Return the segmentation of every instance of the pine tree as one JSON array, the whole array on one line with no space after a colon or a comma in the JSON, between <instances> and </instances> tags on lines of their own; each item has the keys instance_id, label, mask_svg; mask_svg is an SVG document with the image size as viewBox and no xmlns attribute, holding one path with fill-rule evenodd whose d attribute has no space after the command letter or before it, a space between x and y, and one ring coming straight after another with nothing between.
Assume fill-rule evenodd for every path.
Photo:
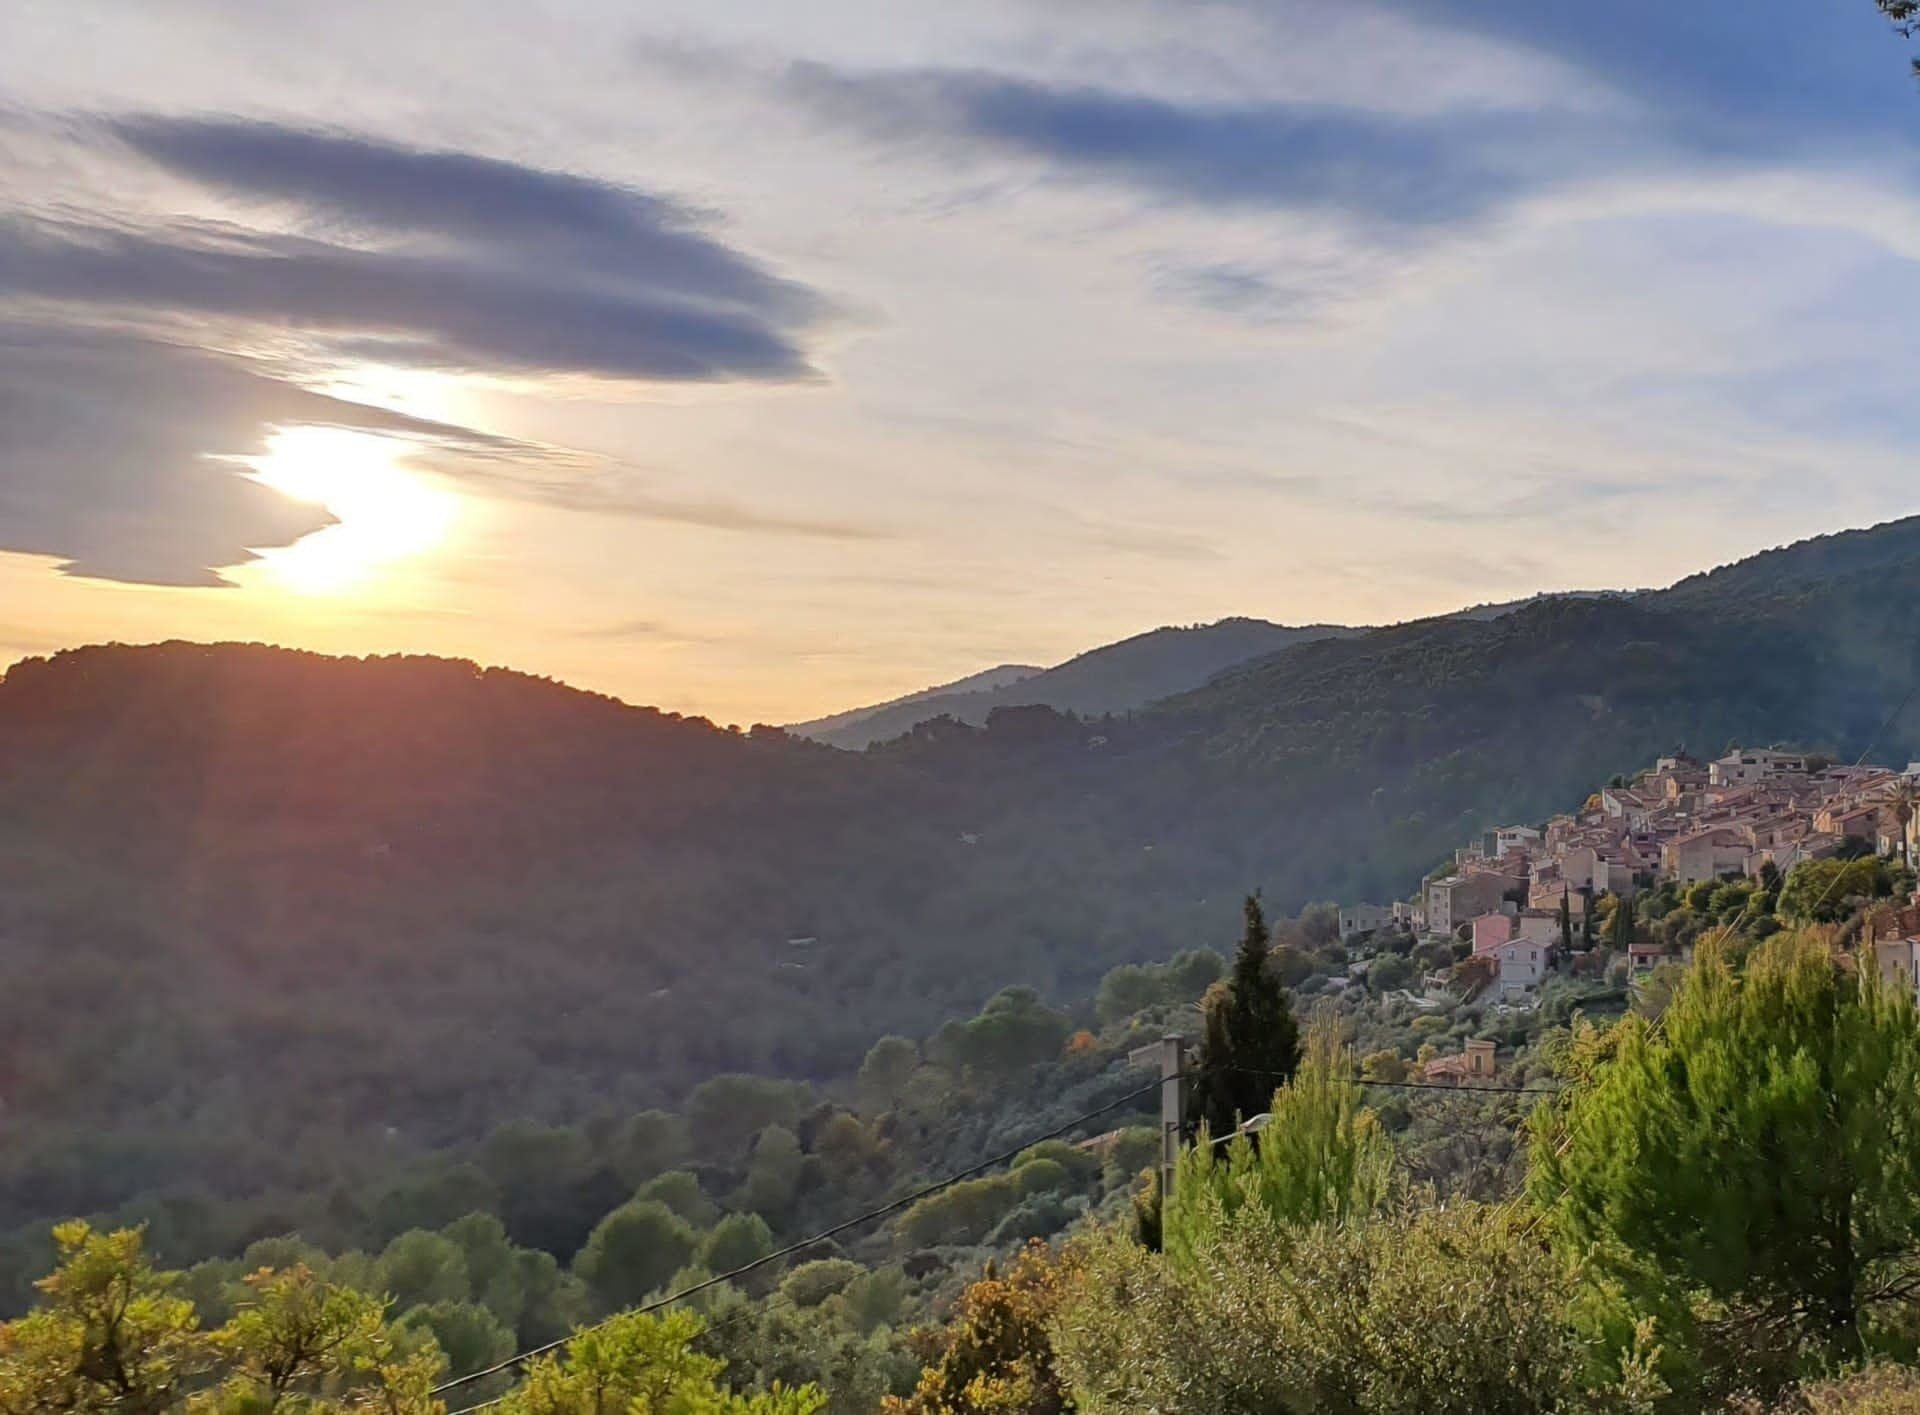
<instances>
[{"instance_id":1,"label":"pine tree","mask_svg":"<svg viewBox=\"0 0 1920 1415\"><path fill-rule=\"evenodd\" d=\"M1782 1351L1797 1342L1818 1352L1857 1355L1869 1305L1882 1301L1898 1312L1920 1252L1920 1109L1920 1028L1905 990L1882 985L1875 970L1840 966L1827 933L1810 930L1778 935L1760 946L1739 973L1717 942L1705 941L1658 1028L1632 1014L1619 1023L1614 1059L1572 1092L1564 1110L1541 1109L1534 1122L1530 1187L1535 1201L1555 1216L1573 1250L1616 1266L1629 1285L1667 1279L1677 1292L1711 1292Z\"/></svg>"},{"instance_id":2,"label":"pine tree","mask_svg":"<svg viewBox=\"0 0 1920 1415\"><path fill-rule=\"evenodd\" d=\"M1292 1078L1300 1057L1299 1035L1286 992L1269 969L1270 935L1257 894L1245 900L1245 928L1228 982L1214 984L1203 1001L1204 1028L1188 1110L1189 1132L1204 1124L1212 1138L1231 1132L1242 1120L1264 1111L1277 1088Z\"/></svg>"}]
</instances>

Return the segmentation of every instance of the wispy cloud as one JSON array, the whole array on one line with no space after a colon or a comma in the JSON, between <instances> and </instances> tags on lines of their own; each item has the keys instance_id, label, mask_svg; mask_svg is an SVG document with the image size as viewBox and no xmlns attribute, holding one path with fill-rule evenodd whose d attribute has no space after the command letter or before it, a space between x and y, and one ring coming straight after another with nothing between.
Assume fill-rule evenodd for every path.
<instances>
[{"instance_id":1,"label":"wispy cloud","mask_svg":"<svg viewBox=\"0 0 1920 1415\"><path fill-rule=\"evenodd\" d=\"M602 459L586 458L555 449L551 458L477 459L454 454L424 456L423 464L482 492L572 510L728 531L853 541L892 539L894 532L876 523L775 512L719 497L682 497L654 490L643 473Z\"/></svg>"},{"instance_id":2,"label":"wispy cloud","mask_svg":"<svg viewBox=\"0 0 1920 1415\"><path fill-rule=\"evenodd\" d=\"M57 130L81 152L139 163L206 190L228 220L0 209L0 337L0 549L55 556L67 574L179 586L224 586L224 570L331 524L331 516L248 477L237 461L261 453L274 426L316 422L406 438L419 461L484 491L579 509L742 531L855 538L874 531L807 517L762 514L722 499L676 500L595 459L325 396L301 385L327 367L355 361L532 377L560 374L643 382L795 381L818 377L804 344L832 308L818 293L780 276L714 234L712 216L660 195L579 175L349 135L232 119L135 116L72 122ZM290 343L309 366L270 366L216 351Z\"/></svg>"},{"instance_id":3,"label":"wispy cloud","mask_svg":"<svg viewBox=\"0 0 1920 1415\"><path fill-rule=\"evenodd\" d=\"M1479 216L1523 187L1549 179L1550 166L1506 140L1512 129L1491 113L1467 112L1410 119L1362 109L1285 103L1206 104L1083 85L1063 85L984 70L944 69L854 71L811 62L788 65L777 80L781 94L810 113L884 144L947 142L1045 162L1064 175L1133 186L1166 197L1205 203L1327 212L1372 226L1410 228L1453 224Z\"/></svg>"}]
</instances>

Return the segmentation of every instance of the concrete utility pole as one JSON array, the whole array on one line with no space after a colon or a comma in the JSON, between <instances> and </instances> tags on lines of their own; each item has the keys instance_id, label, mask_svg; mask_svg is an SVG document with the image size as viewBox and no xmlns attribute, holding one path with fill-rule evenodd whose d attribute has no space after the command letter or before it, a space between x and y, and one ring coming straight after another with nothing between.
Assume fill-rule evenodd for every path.
<instances>
[{"instance_id":1,"label":"concrete utility pole","mask_svg":"<svg viewBox=\"0 0 1920 1415\"><path fill-rule=\"evenodd\" d=\"M1179 1158L1186 1099L1185 1040L1177 1036L1165 1036L1160 1041L1134 1050L1128 1057L1132 1065L1159 1065L1162 1079L1161 1096L1161 1134L1160 1191L1163 1204L1169 1199L1173 1191L1175 1167Z\"/></svg>"}]
</instances>

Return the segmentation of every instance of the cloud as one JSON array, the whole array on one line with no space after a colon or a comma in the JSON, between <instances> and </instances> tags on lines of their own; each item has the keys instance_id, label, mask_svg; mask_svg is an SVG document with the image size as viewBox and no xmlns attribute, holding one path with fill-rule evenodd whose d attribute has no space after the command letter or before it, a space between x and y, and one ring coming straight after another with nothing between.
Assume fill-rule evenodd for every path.
<instances>
[{"instance_id":1,"label":"cloud","mask_svg":"<svg viewBox=\"0 0 1920 1415\"><path fill-rule=\"evenodd\" d=\"M685 631L657 619L637 618L574 630L574 638L612 642L630 641L650 642L662 647L673 648L717 642L708 634Z\"/></svg>"},{"instance_id":2,"label":"cloud","mask_svg":"<svg viewBox=\"0 0 1920 1415\"><path fill-rule=\"evenodd\" d=\"M570 510L722 530L851 541L882 540L893 536L887 529L861 522L779 514L742 505L726 499L678 497L653 491L635 472L615 464L574 457L557 451L546 459L477 461L467 456L425 456L419 461L482 491Z\"/></svg>"},{"instance_id":3,"label":"cloud","mask_svg":"<svg viewBox=\"0 0 1920 1415\"><path fill-rule=\"evenodd\" d=\"M1279 103L1211 105L1080 85L1064 85L980 70L942 69L857 72L801 61L784 70L780 91L809 112L881 142L934 141L973 146L1046 162L1067 174L1114 182L1168 197L1204 203L1293 209L1334 214L1369 226L1409 229L1469 221L1552 172L1537 147L1530 157L1513 142L1512 116L1476 111L1411 118L1338 106Z\"/></svg>"},{"instance_id":4,"label":"cloud","mask_svg":"<svg viewBox=\"0 0 1920 1415\"><path fill-rule=\"evenodd\" d=\"M245 475L275 427L303 423L357 428L407 439L417 461L489 492L562 506L728 529L843 538L871 534L859 527L759 513L720 499L674 500L600 460L331 398L301 386L344 362L366 361L460 371L656 382L793 381L818 377L804 345L832 309L825 299L717 238L709 216L668 198L600 180L465 154L242 120L137 116L71 122L61 130L87 154L128 160L201 188L228 220L0 208L0 550L55 556L67 574L167 585L224 586L225 570L331 524L325 509L296 502ZM214 351L292 347L308 366L272 367Z\"/></svg>"},{"instance_id":5,"label":"cloud","mask_svg":"<svg viewBox=\"0 0 1920 1415\"><path fill-rule=\"evenodd\" d=\"M1330 306L1353 289L1359 277L1349 264L1330 261L1294 261L1284 272L1235 261L1191 261L1165 258L1153 264L1148 282L1155 295L1171 302L1227 316L1251 325L1303 326L1326 318Z\"/></svg>"},{"instance_id":6,"label":"cloud","mask_svg":"<svg viewBox=\"0 0 1920 1415\"><path fill-rule=\"evenodd\" d=\"M218 586L229 583L220 571L252 560L259 549L286 545L334 522L325 509L293 500L250 478L239 459L264 453L272 427L298 421L403 436L488 457L502 454L503 440L311 392L202 351L120 335L31 326L0 327L0 550L57 557L65 574L173 586Z\"/></svg>"},{"instance_id":7,"label":"cloud","mask_svg":"<svg viewBox=\"0 0 1920 1415\"><path fill-rule=\"evenodd\" d=\"M477 263L469 257L348 248L297 237L184 225L146 232L14 217L0 222L0 296L124 311L131 309L291 326L313 335L349 337L345 350L407 365L534 374L569 373L654 381L802 378L811 372L799 347L766 313L694 302L659 290L582 280L534 261L514 268Z\"/></svg>"},{"instance_id":8,"label":"cloud","mask_svg":"<svg viewBox=\"0 0 1920 1415\"><path fill-rule=\"evenodd\" d=\"M237 120L135 116L100 120L74 128L93 150L126 154L273 221L245 227L204 222L0 215L0 299L289 325L348 354L439 368L679 382L788 381L817 377L803 344L832 308L817 292L777 275L712 234L710 218L671 199L600 180L456 152L429 151L363 137Z\"/></svg>"},{"instance_id":9,"label":"cloud","mask_svg":"<svg viewBox=\"0 0 1920 1415\"><path fill-rule=\"evenodd\" d=\"M1624 94L1666 119L1673 140L1701 150L1778 153L1785 146L1854 134L1913 143L1913 125L1900 117L1895 95L1911 96L1911 83L1900 44L1877 19L1870 4L1809 7L1798 0L1752 0L1742 6L1737 24L1715 6L1674 4L1671 0L1615 0L1605 7L1464 0L1376 0L1382 8L1415 23L1443 26L1550 56ZM1282 9L1270 0L1248 0L1252 8L1280 18Z\"/></svg>"},{"instance_id":10,"label":"cloud","mask_svg":"<svg viewBox=\"0 0 1920 1415\"><path fill-rule=\"evenodd\" d=\"M362 137L232 120L145 115L106 120L105 129L153 163L239 198L287 202L336 226L377 234L430 233L469 247L572 260L609 275L698 303L808 315L820 307L817 295L781 278L701 230L712 218L673 199L590 178L460 152L413 149Z\"/></svg>"},{"instance_id":11,"label":"cloud","mask_svg":"<svg viewBox=\"0 0 1920 1415\"><path fill-rule=\"evenodd\" d=\"M69 575L168 586L220 587L231 583L222 572L334 523L326 509L294 500L250 477L244 460L265 453L274 428L295 424L346 428L403 439L414 464L485 494L578 510L731 531L851 540L879 538L887 532L858 524L768 513L721 499L681 499L653 492L633 470L600 459L315 393L246 361L112 330L0 324L0 550L56 557Z\"/></svg>"}]
</instances>

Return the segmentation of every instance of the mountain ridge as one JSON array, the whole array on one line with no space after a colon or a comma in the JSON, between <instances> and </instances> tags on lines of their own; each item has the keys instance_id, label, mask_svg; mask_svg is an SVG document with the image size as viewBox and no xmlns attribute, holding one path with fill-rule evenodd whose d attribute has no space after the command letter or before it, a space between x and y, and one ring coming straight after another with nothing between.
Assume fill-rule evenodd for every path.
<instances>
[{"instance_id":1,"label":"mountain ridge","mask_svg":"<svg viewBox=\"0 0 1920 1415\"><path fill-rule=\"evenodd\" d=\"M319 1182L359 1147L425 1151L514 1116L576 1120L598 1107L664 1104L718 1071L844 1078L879 1033L925 1034L1007 984L1084 997L1107 968L1232 939L1241 895L1262 887L1273 905L1400 897L1472 830L1563 810L1603 779L1679 745L1707 754L1733 742L1780 741L1836 755L1920 756L1920 723L1892 714L1920 677L1920 517L1626 597L1547 597L1492 619L1441 618L1292 644L1127 715L1091 721L1043 705L1003 706L979 726L939 717L859 753L768 728L739 732L504 669L420 656L341 658L254 645L95 646L17 662L0 679L0 1055L0 1117L29 1124L35 1142L0 1148L0 1226L112 1206L129 1184L254 1190ZM323 1116L336 1142L317 1151L310 1135Z\"/></svg>"},{"instance_id":2,"label":"mountain ridge","mask_svg":"<svg viewBox=\"0 0 1920 1415\"><path fill-rule=\"evenodd\" d=\"M998 708L1042 706L1090 717L1125 713L1197 685L1232 665L1314 639L1365 632L1340 625L1289 626L1237 615L1202 625L1163 626L1085 651L1012 682L985 689L932 689L871 707L850 709L833 717L789 726L786 730L853 751L901 735L919 723L940 716L979 726Z\"/></svg>"}]
</instances>

